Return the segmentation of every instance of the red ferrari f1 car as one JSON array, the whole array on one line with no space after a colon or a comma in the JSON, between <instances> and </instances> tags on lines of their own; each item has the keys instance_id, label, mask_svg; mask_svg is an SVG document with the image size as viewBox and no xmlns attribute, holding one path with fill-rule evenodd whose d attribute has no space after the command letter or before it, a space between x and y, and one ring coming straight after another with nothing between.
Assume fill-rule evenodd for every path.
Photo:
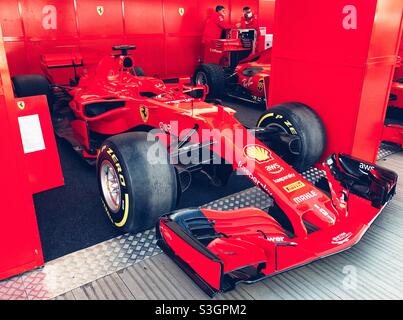
<instances>
[{"instance_id":1,"label":"red ferrari f1 car","mask_svg":"<svg viewBox=\"0 0 403 320\"><path fill-rule=\"evenodd\" d=\"M212 132L228 129L233 131L241 130L242 135L251 132L256 135L298 170L306 169L319 159L325 146L324 130L315 114L306 107L297 108L279 107L276 113L271 112L263 115L259 125L262 129L245 129L234 117L234 111L221 105L206 103L208 87L203 85L189 86L190 79L162 80L144 76L144 71L136 65L130 52L134 46L118 46L113 48L115 53L105 57L95 66L86 65L81 54L46 54L42 56L41 66L45 75L25 75L12 78L16 96L47 95L56 134L69 142L88 163L97 164L97 176L102 199L107 215L115 226L125 232L134 232L151 227L163 213L169 212L175 208L183 191L188 188L193 173L197 171L205 173L216 186L225 184L234 170L223 150L215 150L217 139L213 135L195 142L195 136L208 129ZM160 139L159 144L164 145L166 156L179 158L177 163L152 164L149 160L148 149L154 144L146 139L155 128L161 132L153 134ZM205 150L210 150L204 158L182 161L186 154L206 154ZM176 138L176 142L168 142L161 134ZM301 133L309 130L310 134Z\"/></svg>"},{"instance_id":2,"label":"red ferrari f1 car","mask_svg":"<svg viewBox=\"0 0 403 320\"><path fill-rule=\"evenodd\" d=\"M125 232L135 232L156 225L158 244L168 254L210 295L233 288L238 281L252 282L346 249L357 242L395 193L398 176L393 172L342 154L336 154L329 157L323 166L329 183L320 187L313 185L297 172L314 165L321 157L325 146L325 130L317 114L307 106L299 103L288 103L274 107L263 114L256 128L246 128L235 119L233 109L204 101L209 89L203 85L191 86L186 84L191 80L177 79L176 83L143 76L142 70L136 67L129 51L135 47L122 46L113 48L117 53L106 57L94 68L86 68L81 55L45 55L42 60L46 78L36 75L15 77L13 80L16 96L46 94L51 106L56 133L70 142L76 151L88 160L96 160L98 184L107 215L115 226ZM227 212L220 212L202 209L191 209L170 213L176 206L181 193L189 186L191 173L195 171L203 171L216 183L225 183L234 171L241 172L273 199L273 206L266 212L253 208ZM68 85L56 84L56 76L51 73L68 67L72 76Z\"/></svg>"},{"instance_id":3,"label":"red ferrari f1 car","mask_svg":"<svg viewBox=\"0 0 403 320\"><path fill-rule=\"evenodd\" d=\"M217 99L222 97L227 96L258 104L265 104L267 99L267 91L271 68L271 48L256 53L256 31L253 29L236 29L228 32L227 39L221 39L213 40L205 45L202 62L197 68L194 74L193 79L194 84L209 85L209 93L208 97Z\"/></svg>"}]
</instances>

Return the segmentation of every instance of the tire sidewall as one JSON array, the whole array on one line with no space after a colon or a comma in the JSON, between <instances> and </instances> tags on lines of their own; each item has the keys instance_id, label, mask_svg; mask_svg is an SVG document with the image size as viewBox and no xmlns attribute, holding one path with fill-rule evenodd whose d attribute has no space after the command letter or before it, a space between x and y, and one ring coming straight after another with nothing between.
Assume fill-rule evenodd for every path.
<instances>
[{"instance_id":1,"label":"tire sidewall","mask_svg":"<svg viewBox=\"0 0 403 320\"><path fill-rule=\"evenodd\" d=\"M319 161L326 145L326 138L325 129L317 114L311 109L305 105L289 103L282 106L275 106L265 112L259 120L257 126L262 128L272 124L279 125L287 134L298 136L301 140L301 156L298 162L294 166L297 171L304 171ZM310 126L302 120L302 115L308 120L312 121ZM295 110L299 107L300 116L297 116L293 110ZM283 107L287 105L291 108Z\"/></svg>"},{"instance_id":2,"label":"tire sidewall","mask_svg":"<svg viewBox=\"0 0 403 320\"><path fill-rule=\"evenodd\" d=\"M178 196L178 184L176 171L173 165L168 162L168 154L164 145L159 141L148 141L146 132L133 132L119 135L110 138L106 140L101 148L97 163L97 179L101 194L101 198L108 216L116 228L125 232L139 232L152 227L160 216L169 212L176 208ZM114 167L116 171L122 175L119 177L122 194L122 199L126 199L125 204L116 214L113 214L106 204L105 198L103 194L100 178L100 166L104 160L110 161ZM160 144L158 150L166 153L167 159L167 163L151 163L148 158L150 149L156 143ZM124 217L126 224L118 225Z\"/></svg>"},{"instance_id":3,"label":"tire sidewall","mask_svg":"<svg viewBox=\"0 0 403 320\"><path fill-rule=\"evenodd\" d=\"M106 141L102 148L98 159L97 172L98 187L101 194L101 200L105 211L109 219L116 228L126 231L131 227L127 224L135 218L131 216L135 213L134 207L133 191L130 182L131 180L130 173L127 169L119 150L111 141ZM102 184L100 176L101 165L105 160L109 161L112 165L119 177L119 182L121 193L121 205L118 212L114 213L112 211L108 206L105 197L103 193Z\"/></svg>"}]
</instances>

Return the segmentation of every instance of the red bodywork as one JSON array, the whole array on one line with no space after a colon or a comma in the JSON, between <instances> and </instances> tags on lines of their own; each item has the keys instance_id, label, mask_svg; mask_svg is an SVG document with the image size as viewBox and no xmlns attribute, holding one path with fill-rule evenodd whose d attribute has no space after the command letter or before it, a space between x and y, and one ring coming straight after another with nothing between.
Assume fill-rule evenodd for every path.
<instances>
[{"instance_id":1,"label":"red bodywork","mask_svg":"<svg viewBox=\"0 0 403 320\"><path fill-rule=\"evenodd\" d=\"M330 157L324 165L330 189L330 196L312 185L269 150L271 159L263 163L251 161L239 147L234 152L243 152L243 160L238 163L237 168L250 176L256 184L270 195L291 224L293 228L286 228L269 215L276 210L273 206L267 212L253 208L224 212L201 209L191 214L187 211L181 211L162 217L157 227L158 245L179 264L207 294L212 295L218 292L233 289L237 282L253 282L347 249L357 243L394 194L397 177L393 172L342 155ZM361 188L367 189L373 198L364 196L357 190ZM257 141L255 141L260 148L266 148ZM282 168L274 173L271 168Z\"/></svg>"}]
</instances>

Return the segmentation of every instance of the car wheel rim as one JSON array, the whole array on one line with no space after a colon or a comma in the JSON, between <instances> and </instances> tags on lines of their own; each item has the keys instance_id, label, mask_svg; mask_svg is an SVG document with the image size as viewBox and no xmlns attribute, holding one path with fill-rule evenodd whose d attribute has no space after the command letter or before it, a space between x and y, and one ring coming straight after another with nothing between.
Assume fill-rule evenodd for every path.
<instances>
[{"instance_id":1,"label":"car wheel rim","mask_svg":"<svg viewBox=\"0 0 403 320\"><path fill-rule=\"evenodd\" d=\"M296 144L295 143L287 146L288 152L285 153L287 154L282 154L282 157L288 164L293 165L296 163L301 156L302 150L302 146L300 143ZM290 134L286 128L276 123L272 123L265 127L268 128L275 128L287 134ZM278 150L273 150L277 153L278 153ZM299 134L297 136L300 138Z\"/></svg>"},{"instance_id":2,"label":"car wheel rim","mask_svg":"<svg viewBox=\"0 0 403 320\"><path fill-rule=\"evenodd\" d=\"M207 85L207 77L205 73L203 72L199 72L198 74L197 72L196 79L196 84L201 85Z\"/></svg>"},{"instance_id":3,"label":"car wheel rim","mask_svg":"<svg viewBox=\"0 0 403 320\"><path fill-rule=\"evenodd\" d=\"M111 163L107 160L104 160L101 165L100 176L103 195L107 205L112 212L116 213L120 210L122 197L121 196L121 191L119 177L115 169Z\"/></svg>"}]
</instances>

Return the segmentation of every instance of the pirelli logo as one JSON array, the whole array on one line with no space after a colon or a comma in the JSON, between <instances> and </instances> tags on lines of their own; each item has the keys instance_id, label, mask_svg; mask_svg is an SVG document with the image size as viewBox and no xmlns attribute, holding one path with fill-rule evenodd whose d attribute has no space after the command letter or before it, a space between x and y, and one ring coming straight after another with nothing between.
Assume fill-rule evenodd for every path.
<instances>
[{"instance_id":1,"label":"pirelli logo","mask_svg":"<svg viewBox=\"0 0 403 320\"><path fill-rule=\"evenodd\" d=\"M305 184L301 181L297 181L297 182L291 184L284 187L283 187L288 193L292 193L293 192L303 188L304 186L305 188Z\"/></svg>"}]
</instances>

